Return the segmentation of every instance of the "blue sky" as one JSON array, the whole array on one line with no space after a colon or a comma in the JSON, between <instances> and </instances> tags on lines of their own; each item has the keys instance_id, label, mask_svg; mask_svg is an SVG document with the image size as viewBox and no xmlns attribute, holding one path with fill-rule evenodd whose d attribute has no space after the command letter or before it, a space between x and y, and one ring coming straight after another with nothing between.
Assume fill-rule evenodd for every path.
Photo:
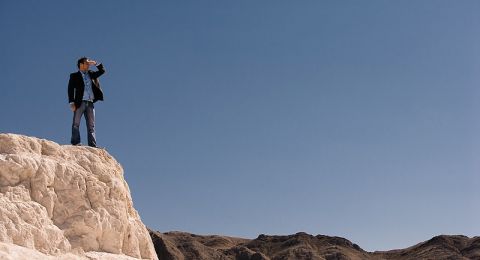
<instances>
[{"instance_id":1,"label":"blue sky","mask_svg":"<svg viewBox=\"0 0 480 260\"><path fill-rule=\"evenodd\" d=\"M72 115L67 103L67 85L69 73L76 71L76 60L84 55L103 62L108 72L101 78L106 100L96 105L98 144L104 146L123 165L136 207L146 225L162 232L177 230L200 234L215 234L254 238L260 234L290 234L302 231L314 234L342 236L370 251L406 247L440 234L479 235L480 163L480 73L480 1L69 1L0 1L1 60L0 132L24 134L52 140L62 144L69 144ZM82 119L82 142L86 142L85 123Z\"/></svg>"}]
</instances>

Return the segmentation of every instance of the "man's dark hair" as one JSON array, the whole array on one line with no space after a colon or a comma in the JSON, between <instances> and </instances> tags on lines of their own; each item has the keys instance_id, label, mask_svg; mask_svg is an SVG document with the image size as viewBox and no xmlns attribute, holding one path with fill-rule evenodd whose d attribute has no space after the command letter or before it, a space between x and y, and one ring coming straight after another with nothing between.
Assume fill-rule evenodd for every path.
<instances>
[{"instance_id":1,"label":"man's dark hair","mask_svg":"<svg viewBox=\"0 0 480 260\"><path fill-rule=\"evenodd\" d=\"M80 57L82 58L78 59L77 64L78 69L80 65L80 64L85 62L89 59L86 57Z\"/></svg>"}]
</instances>

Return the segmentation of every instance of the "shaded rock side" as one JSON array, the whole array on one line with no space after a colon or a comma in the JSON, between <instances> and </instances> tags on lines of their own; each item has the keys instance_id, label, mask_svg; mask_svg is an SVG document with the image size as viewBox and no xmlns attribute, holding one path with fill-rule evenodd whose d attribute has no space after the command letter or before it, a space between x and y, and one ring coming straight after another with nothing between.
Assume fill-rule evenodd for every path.
<instances>
[{"instance_id":1,"label":"shaded rock side","mask_svg":"<svg viewBox=\"0 0 480 260\"><path fill-rule=\"evenodd\" d=\"M12 134L0 134L0 242L13 244L38 251L47 255L58 255L73 252L80 255L84 252L94 252L124 255L135 258L157 259L152 242L147 230L133 206L129 188L123 177L123 170L119 163L104 150L87 147L61 145L47 140Z\"/></svg>"}]
</instances>

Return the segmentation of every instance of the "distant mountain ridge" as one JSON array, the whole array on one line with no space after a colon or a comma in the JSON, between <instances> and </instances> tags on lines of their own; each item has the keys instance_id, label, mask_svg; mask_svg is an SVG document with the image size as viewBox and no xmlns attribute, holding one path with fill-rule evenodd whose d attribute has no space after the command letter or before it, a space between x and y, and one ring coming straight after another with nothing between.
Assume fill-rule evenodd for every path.
<instances>
[{"instance_id":1,"label":"distant mountain ridge","mask_svg":"<svg viewBox=\"0 0 480 260\"><path fill-rule=\"evenodd\" d=\"M330 260L363 259L367 260L392 259L409 260L418 259L445 259L453 260L480 259L480 236L471 238L459 235L441 235L408 248L386 251L367 252L357 245L344 238L320 235L314 236L302 232L291 235L280 236L260 235L255 239L246 239L215 235L205 236L181 232L170 232L162 233L149 230L159 259L166 260L186 260L190 259L201 260L207 259L230 260Z\"/></svg>"}]
</instances>

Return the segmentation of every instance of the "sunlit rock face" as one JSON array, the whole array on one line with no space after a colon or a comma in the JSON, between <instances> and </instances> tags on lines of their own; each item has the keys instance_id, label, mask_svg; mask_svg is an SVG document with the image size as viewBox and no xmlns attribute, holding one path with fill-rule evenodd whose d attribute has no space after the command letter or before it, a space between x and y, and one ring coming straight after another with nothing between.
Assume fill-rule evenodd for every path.
<instances>
[{"instance_id":1,"label":"sunlit rock face","mask_svg":"<svg viewBox=\"0 0 480 260\"><path fill-rule=\"evenodd\" d=\"M73 254L83 257L87 255L109 254L118 254L117 260L124 256L132 258L157 259L150 236L133 205L128 185L124 179L122 166L105 150L88 147L62 145L46 140L14 134L0 134L0 241L4 246L0 248L10 248L7 244L12 244L36 251L44 255L54 256ZM2 255L10 255L4 251Z\"/></svg>"}]
</instances>

